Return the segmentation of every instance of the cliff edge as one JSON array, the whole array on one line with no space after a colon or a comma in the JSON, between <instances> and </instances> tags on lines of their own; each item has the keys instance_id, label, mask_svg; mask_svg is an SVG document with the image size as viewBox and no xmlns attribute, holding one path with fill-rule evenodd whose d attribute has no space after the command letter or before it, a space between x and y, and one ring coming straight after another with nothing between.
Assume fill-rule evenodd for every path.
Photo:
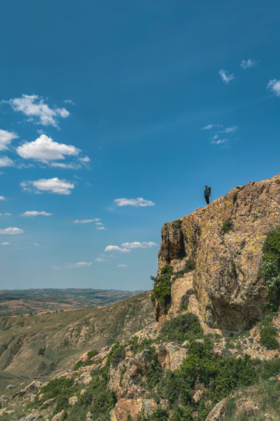
<instances>
[{"instance_id":1,"label":"cliff edge","mask_svg":"<svg viewBox=\"0 0 280 421\"><path fill-rule=\"evenodd\" d=\"M158 276L165 265L171 265L174 269L171 279L171 307L156 299L155 312L156 321L162 324L165 320L169 320L187 311L193 312L198 315L204 329L209 332L220 330L223 334L237 334L248 327L253 320L261 320L267 312L266 302L268 298L268 294L264 279L260 276L260 269L263 255L262 248L268 232L280 224L280 173L271 179L255 182L250 182L244 186L237 186L224 196L217 199L204 208L200 208L178 220L164 225L161 231L161 247L158 254L159 266ZM191 262L190 271L184 271L187 262Z\"/></svg>"}]
</instances>

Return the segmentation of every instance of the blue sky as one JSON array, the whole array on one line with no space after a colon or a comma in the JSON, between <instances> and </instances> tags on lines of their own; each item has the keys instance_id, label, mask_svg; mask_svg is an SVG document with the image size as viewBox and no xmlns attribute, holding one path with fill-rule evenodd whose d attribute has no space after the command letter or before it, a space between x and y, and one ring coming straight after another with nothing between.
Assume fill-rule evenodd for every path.
<instances>
[{"instance_id":1,"label":"blue sky","mask_svg":"<svg viewBox=\"0 0 280 421\"><path fill-rule=\"evenodd\" d=\"M166 222L174 220L204 205L203 191L205 183L212 187L212 199L219 197L237 185L274 176L279 173L280 41L279 20L280 4L276 1L194 2L176 1L92 1L51 0L47 2L11 0L1 3L0 88L0 241L1 289L55 287L53 288L82 287L135 290L152 288L151 275L156 275L161 226Z\"/></svg>"}]
</instances>

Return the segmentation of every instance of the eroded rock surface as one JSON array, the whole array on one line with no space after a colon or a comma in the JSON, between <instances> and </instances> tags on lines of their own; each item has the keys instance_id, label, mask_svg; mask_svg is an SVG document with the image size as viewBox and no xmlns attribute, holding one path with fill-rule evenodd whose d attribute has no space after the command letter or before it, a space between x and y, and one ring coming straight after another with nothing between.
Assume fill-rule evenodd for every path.
<instances>
[{"instance_id":1,"label":"eroded rock surface","mask_svg":"<svg viewBox=\"0 0 280 421\"><path fill-rule=\"evenodd\" d=\"M192 300L196 299L199 308L200 318L209 328L222 330L226 333L238 333L247 328L252 319L262 319L266 313L267 289L259 272L262 260L262 247L268 232L280 224L280 174L270 179L257 182L249 182L245 187L232 189L228 194L215 200L205 208L200 208L183 218L181 223L175 222L165 224L162 230L161 248L159 252L159 270L167 264L174 266L174 273L180 270L188 259L195 261L196 267L192 272L175 281L172 288L172 306L169 312L169 317L175 317L178 313L178 308L183 304L190 306ZM162 323L166 317L160 303L157 303L155 313L158 321ZM222 231L225 223L230 227L228 231ZM185 257L178 259L186 253ZM194 295L190 294L193 289Z\"/></svg>"}]
</instances>

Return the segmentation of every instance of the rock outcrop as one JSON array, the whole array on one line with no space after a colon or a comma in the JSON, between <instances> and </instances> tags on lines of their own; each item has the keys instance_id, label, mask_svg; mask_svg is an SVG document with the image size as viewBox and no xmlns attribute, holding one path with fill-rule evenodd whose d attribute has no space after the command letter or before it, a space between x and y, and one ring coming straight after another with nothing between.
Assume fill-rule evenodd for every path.
<instances>
[{"instance_id":1,"label":"rock outcrop","mask_svg":"<svg viewBox=\"0 0 280 421\"><path fill-rule=\"evenodd\" d=\"M180 312L180 308L183 304L200 317L201 322L205 325L205 330L218 329L225 334L232 333L239 333L250 325L253 319L261 320L266 313L267 291L264 280L260 275L260 268L262 261L262 247L268 232L280 224L280 174L270 179L257 182L250 182L244 187L239 186L233 189L226 195L215 200L209 205L204 208L200 208L181 219L164 225L161 232L162 238L159 254L159 271L166 265L173 265L174 271L172 290L172 305L168 313L159 302L156 303L155 314L157 321L161 324L166 320L177 316ZM180 275L176 280L176 273L180 272L188 260L195 261L195 268L192 272Z\"/></svg>"}]
</instances>

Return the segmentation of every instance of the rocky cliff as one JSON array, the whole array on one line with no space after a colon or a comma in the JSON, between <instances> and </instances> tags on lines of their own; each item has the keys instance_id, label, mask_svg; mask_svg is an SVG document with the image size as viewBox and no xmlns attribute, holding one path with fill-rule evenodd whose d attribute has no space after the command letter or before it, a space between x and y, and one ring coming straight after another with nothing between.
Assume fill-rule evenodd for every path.
<instances>
[{"instance_id":1,"label":"rocky cliff","mask_svg":"<svg viewBox=\"0 0 280 421\"><path fill-rule=\"evenodd\" d=\"M33 382L25 387L8 385L5 394L0 397L1 413L4 420L27 421L43 420L48 421L76 420L85 421L174 421L279 420L280 402L280 315L278 310L268 314L268 303L280 289L280 230L276 230L273 246L277 253L277 289L268 288L268 280L263 278L263 245L267 243L268 233L280 225L279 205L280 201L280 175L271 179L236 187L225 196L183 218L163 225L158 271L152 296L154 304L155 322L132 336L108 346L82 354L72 370L58 373L50 382Z\"/></svg>"},{"instance_id":2,"label":"rocky cliff","mask_svg":"<svg viewBox=\"0 0 280 421\"><path fill-rule=\"evenodd\" d=\"M266 302L268 298L264 280L260 275L260 268L262 261L262 247L268 232L280 224L280 174L270 179L257 182L250 182L245 186L237 186L224 196L217 199L204 208L200 208L179 220L164 225L161 232L162 239L159 254L159 272L166 265L172 265L174 269L174 274L172 278L172 304L170 310L157 300L155 310L156 319L160 324L181 314L180 309L183 305L188 306L188 310L198 315L206 330L216 329L226 334L236 334L247 328L254 319L261 320L267 312ZM181 273L188 260L193 261L195 267L190 273Z\"/></svg>"}]
</instances>

